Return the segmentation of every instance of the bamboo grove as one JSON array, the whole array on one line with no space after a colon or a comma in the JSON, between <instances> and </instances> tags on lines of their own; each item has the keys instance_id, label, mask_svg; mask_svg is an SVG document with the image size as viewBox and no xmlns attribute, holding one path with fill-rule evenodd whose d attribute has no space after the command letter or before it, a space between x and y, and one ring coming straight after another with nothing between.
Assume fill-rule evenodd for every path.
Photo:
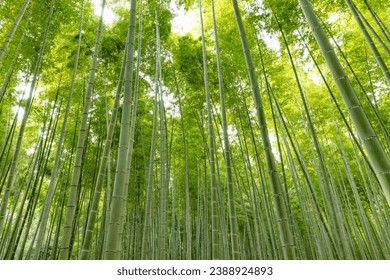
<instances>
[{"instance_id":1,"label":"bamboo grove","mask_svg":"<svg viewBox=\"0 0 390 280\"><path fill-rule=\"evenodd\" d=\"M390 259L390 71L390 2L373 0L345 0L331 1L309 0L200 0L196 1L140 0L32 0L6 0L0 2L0 249L0 259L311 259ZM192 19L186 32L180 32L176 23L180 13ZM113 21L107 21L105 14L116 15ZM100 14L94 12L94 5L101 6Z\"/></svg>"}]
</instances>

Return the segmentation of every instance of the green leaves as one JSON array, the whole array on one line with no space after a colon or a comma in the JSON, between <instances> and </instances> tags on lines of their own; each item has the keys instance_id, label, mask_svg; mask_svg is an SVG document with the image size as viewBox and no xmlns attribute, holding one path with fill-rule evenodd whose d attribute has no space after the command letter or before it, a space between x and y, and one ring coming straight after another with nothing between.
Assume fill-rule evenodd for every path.
<instances>
[{"instance_id":1,"label":"green leaves","mask_svg":"<svg viewBox=\"0 0 390 280\"><path fill-rule=\"evenodd\" d=\"M182 35L172 32L172 22L176 15L171 9L171 1L143 1L142 33L139 24L141 13L133 9L132 35L143 40L134 40L125 51L130 18L128 0L108 1L107 8L117 15L114 23L99 25L92 2L85 0L85 15L80 32L81 1L55 1L49 32L45 35L49 12L46 0L31 0L0 62L0 84L4 89L0 101L0 225L0 258L51 258L206 259L210 258L259 259L373 259L390 257L389 243L390 209L383 191L386 187L387 161L389 156L390 92L376 59L380 55L384 63L389 65L389 4L385 1L353 1L367 22L362 20L373 40L367 44L345 1L311 1L320 24L311 30L297 1L287 0L241 1L215 0L215 31L213 24L212 1L204 1L202 10L204 35L200 36L200 22L193 33ZM0 1L0 45L5 41L25 0ZM198 17L199 3L184 0L175 2ZM33 104L27 116L21 109L17 120L14 111ZM30 91L29 84L35 71L35 87ZM325 30L317 45L319 25ZM377 53L371 54L370 43L376 44ZM139 71L131 66L140 59ZM73 69L79 54L77 73ZM46 37L45 52L41 52ZM33 99L26 99L30 92Z\"/></svg>"}]
</instances>

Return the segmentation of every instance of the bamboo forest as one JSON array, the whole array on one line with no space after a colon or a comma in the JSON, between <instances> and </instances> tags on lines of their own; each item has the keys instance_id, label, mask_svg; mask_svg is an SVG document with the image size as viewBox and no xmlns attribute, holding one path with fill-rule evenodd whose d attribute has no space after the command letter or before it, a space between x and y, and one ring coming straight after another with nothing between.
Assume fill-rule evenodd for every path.
<instances>
[{"instance_id":1,"label":"bamboo forest","mask_svg":"<svg viewBox=\"0 0 390 280\"><path fill-rule=\"evenodd\" d=\"M0 260L290 260L359 260L390 259L390 1L374 0L17 0L0 0Z\"/></svg>"}]
</instances>

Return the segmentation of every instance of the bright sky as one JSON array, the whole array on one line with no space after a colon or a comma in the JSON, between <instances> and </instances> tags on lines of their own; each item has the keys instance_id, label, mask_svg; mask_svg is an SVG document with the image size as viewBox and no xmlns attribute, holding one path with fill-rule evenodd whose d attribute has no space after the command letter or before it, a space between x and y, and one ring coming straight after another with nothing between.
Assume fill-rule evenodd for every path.
<instances>
[{"instance_id":1,"label":"bright sky","mask_svg":"<svg viewBox=\"0 0 390 280\"><path fill-rule=\"evenodd\" d=\"M172 21L172 31L181 35L184 35L188 33L199 33L198 29L199 29L200 24L199 13L197 10L193 10L185 11L183 6L179 8L176 6L175 1L172 0L170 6L171 10L173 11L174 17Z\"/></svg>"},{"instance_id":2,"label":"bright sky","mask_svg":"<svg viewBox=\"0 0 390 280\"><path fill-rule=\"evenodd\" d=\"M196 10L191 10L187 12L185 11L183 6L181 7L177 7L174 0L172 0L170 4L171 11L172 9L174 17L172 21L172 31L181 35L185 35L187 33L191 33L199 28L199 16ZM106 4L105 10L104 12L103 19L106 24L110 24L114 22L116 18L115 14L110 6ZM101 8L102 0L92 0L94 7L94 13L99 17L101 13Z\"/></svg>"},{"instance_id":3,"label":"bright sky","mask_svg":"<svg viewBox=\"0 0 390 280\"><path fill-rule=\"evenodd\" d=\"M280 50L280 43L278 37L274 34L269 33L264 30L263 30L261 31L260 32L260 37L266 44L266 45L272 49L277 52Z\"/></svg>"},{"instance_id":4,"label":"bright sky","mask_svg":"<svg viewBox=\"0 0 390 280\"><path fill-rule=\"evenodd\" d=\"M114 13L110 7L106 4L105 10L104 11L103 20L106 24L110 24L114 22L116 19L116 17ZM94 6L94 13L98 16L100 17L101 12L101 8L102 0L92 0L92 2Z\"/></svg>"},{"instance_id":5,"label":"bright sky","mask_svg":"<svg viewBox=\"0 0 390 280\"><path fill-rule=\"evenodd\" d=\"M197 9L192 9L188 11L185 11L183 6L179 7L178 8L174 0L171 0L170 7L173 12L174 17L172 20L172 32L177 33L180 35L184 35L190 33L197 35L200 33L199 28L200 24L199 15ZM280 50L280 43L277 37L268 33L264 31L260 33L260 37L265 41L268 46L277 52ZM110 24L114 22L116 18L115 14L111 8L110 5L106 5L103 17L103 19L106 24ZM91 0L95 7L94 11L97 16L100 16L101 10L101 6L102 0Z\"/></svg>"}]
</instances>

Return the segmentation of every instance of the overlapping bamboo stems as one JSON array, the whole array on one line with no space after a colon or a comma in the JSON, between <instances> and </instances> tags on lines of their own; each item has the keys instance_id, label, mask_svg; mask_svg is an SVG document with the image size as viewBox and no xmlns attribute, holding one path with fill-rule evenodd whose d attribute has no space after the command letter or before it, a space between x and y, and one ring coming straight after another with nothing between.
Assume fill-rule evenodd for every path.
<instances>
[{"instance_id":1,"label":"overlapping bamboo stems","mask_svg":"<svg viewBox=\"0 0 390 280\"><path fill-rule=\"evenodd\" d=\"M280 248L283 253L283 259L295 259L295 248L292 230L290 226L290 221L288 215L286 195L285 194L281 184L279 173L276 167L275 160L271 147L266 120L256 76L246 36L237 1L236 0L232 0L235 15L241 40L251 86L252 92L252 96L254 101L263 144L263 148L266 159L266 164L271 187L274 198L274 203L277 219L278 235L280 242Z\"/></svg>"},{"instance_id":2,"label":"overlapping bamboo stems","mask_svg":"<svg viewBox=\"0 0 390 280\"><path fill-rule=\"evenodd\" d=\"M177 92L179 111L181 118L181 129L183 140L183 145L184 167L184 176L185 198L185 247L185 260L192 260L192 223L190 214L191 212L190 204L189 183L189 178L188 155L187 140L184 122L184 117L182 108L181 91L180 91L175 71L173 69L173 73L174 79L176 92Z\"/></svg>"},{"instance_id":3,"label":"overlapping bamboo stems","mask_svg":"<svg viewBox=\"0 0 390 280\"><path fill-rule=\"evenodd\" d=\"M29 14L25 23L22 34L12 60L9 68L0 89L0 103L1 103L4 97L8 86L14 72L14 69L18 61L21 48L23 45L24 39L26 35L28 29L28 25L29 25L32 12L32 8L30 8Z\"/></svg>"},{"instance_id":4,"label":"overlapping bamboo stems","mask_svg":"<svg viewBox=\"0 0 390 280\"><path fill-rule=\"evenodd\" d=\"M356 206L359 210L359 222L362 228L358 231L362 236L363 234L367 237L362 237L363 239L362 243L366 244L364 250L368 251L369 257L365 256L370 259L375 258L382 258L379 256L386 256L386 250L387 248L379 245L380 241L375 237L382 233L381 229L375 227L379 224L378 220L373 224L371 219L367 219L367 215L372 215L373 213L376 217L376 210L370 213L368 212L362 212L362 203L356 189L357 188L352 176L351 175L350 168L347 160L345 154L343 147L340 144L340 149L342 150L344 166L345 166L348 177L354 196ZM324 82L340 114L343 118L344 122L348 129L349 133L352 137L354 141L354 149L358 148L366 163L370 168L373 172L373 170L365 155L363 151L360 143L356 138L344 116L334 96L329 87L310 50L306 44L306 48L307 48L316 66L319 71ZM370 195L371 191L367 190L367 185L368 184L364 183L366 194ZM359 254L356 258L363 258ZM343 52L340 51L345 59ZM381 120L378 115L378 120L381 121ZM364 179L365 175L361 173ZM357 158L357 162L361 161ZM347 60L348 67L350 66ZM341 133L338 133L339 138ZM373 248L378 248L377 251ZM359 247L361 245L357 242ZM351 70L354 74L352 67ZM337 128L336 131L340 131ZM364 89L362 88L362 89L364 93ZM361 249L362 253L364 251Z\"/></svg>"},{"instance_id":5,"label":"overlapping bamboo stems","mask_svg":"<svg viewBox=\"0 0 390 280\"><path fill-rule=\"evenodd\" d=\"M385 137L388 141L386 141L387 146L390 150L389 144L390 146L390 136L384 123L383 120L378 111L378 107L373 104L373 100L375 103L375 95L372 102L358 76L349 62L349 61L339 45L335 39L332 33L329 28L325 25L324 26L325 30L327 31L333 42L342 56L347 65L349 70L350 70L359 86L361 90L373 111L380 125ZM308 49L307 45L306 48ZM323 21L322 24L324 24Z\"/></svg>"},{"instance_id":6,"label":"overlapping bamboo stems","mask_svg":"<svg viewBox=\"0 0 390 280\"><path fill-rule=\"evenodd\" d=\"M37 189L35 194L32 193L28 201L34 201L34 203L37 203L41 192L44 179L44 173L47 168L48 163L49 159L51 153L57 126L60 116L60 109L62 104L62 100L58 103L58 97L62 81L62 75L61 75L58 83L55 100L54 100L53 104L49 103L45 111L45 115L47 115L48 120L47 126L45 122L42 128L43 134L44 135L42 147L39 147L43 150L39 150L40 155L38 167L33 172L30 176L35 177L35 181L33 187L33 193ZM24 229L26 235L29 235L31 227L29 226ZM37 234L37 229L31 242L33 243L35 242ZM35 204L34 209L31 213L34 214L35 212L36 206ZM30 181L28 179L27 188L29 188ZM37 223L39 224L41 221L41 216ZM48 108L52 105L51 110Z\"/></svg>"},{"instance_id":7,"label":"overlapping bamboo stems","mask_svg":"<svg viewBox=\"0 0 390 280\"><path fill-rule=\"evenodd\" d=\"M388 56L390 56L390 50L387 45L383 41L371 25L360 11L355 4L351 1L352 6L359 17L364 25L364 26L368 27L368 28L371 33L375 38L381 46Z\"/></svg>"},{"instance_id":8,"label":"overlapping bamboo stems","mask_svg":"<svg viewBox=\"0 0 390 280\"><path fill-rule=\"evenodd\" d=\"M71 173L73 169L73 160L75 153L75 149L77 141L77 130L79 121L77 118L74 128L72 135L73 135L71 147L72 147L69 158L68 159L67 170L62 173L67 175L60 176L61 184L59 179L59 182L57 183L62 185L58 196L57 197L57 205L60 205L60 207L54 207L54 210L57 210L56 213L58 217L58 221L56 225L55 234L53 240L53 246L50 257L53 260L58 259L61 241L60 236L62 228L62 222L64 217L65 207L67 199L66 195L71 178ZM33 243L26 254L25 259L31 259L32 250L34 249L32 247ZM26 244L28 236L26 235L22 244ZM23 250L19 255L20 260L23 256ZM77 107L77 112L80 113L80 104ZM22 245L22 250L24 247Z\"/></svg>"},{"instance_id":9,"label":"overlapping bamboo stems","mask_svg":"<svg viewBox=\"0 0 390 280\"><path fill-rule=\"evenodd\" d=\"M354 235L360 234L362 237L358 245L361 243L365 244L365 248L368 252L367 259L372 259L379 258L377 259L385 258L386 254L384 251L387 249L380 245L380 241L376 230L373 230L373 226L372 222L368 219L366 210L363 208L363 204L359 195L358 190L348 158L345 151L343 142L340 136L341 134L339 130L337 122L335 120L335 127L338 134L339 146L339 150L341 153L342 161L344 165L348 180L352 190L353 194L354 201L356 205L358 216L358 221L360 225L355 226L362 229Z\"/></svg>"},{"instance_id":10,"label":"overlapping bamboo stems","mask_svg":"<svg viewBox=\"0 0 390 280\"><path fill-rule=\"evenodd\" d=\"M319 73L322 80L323 81L328 93L335 105L338 112L342 118L343 122L347 129L353 141L360 152L362 156L368 165L369 168L373 173L375 175L374 169L373 168L367 157L359 140L355 135L340 105L331 89L331 88L326 79L311 50L307 44L306 44L301 35L302 40L301 40L308 51L311 58L316 68ZM348 61L346 59L347 65L349 65ZM351 66L350 70L354 72ZM376 176L376 180L378 180ZM336 46L338 46L337 43Z\"/></svg>"},{"instance_id":11,"label":"overlapping bamboo stems","mask_svg":"<svg viewBox=\"0 0 390 280\"><path fill-rule=\"evenodd\" d=\"M5 249L4 259L13 259L16 255L17 249L21 250L19 241L23 232L26 236L29 234L31 227L31 218L34 214L42 186L43 182L43 174L47 166L55 133L56 128L59 118L58 106L57 102L58 96L58 89L52 109L49 109L50 105L45 107L43 118L43 123L39 130L43 132L38 135L33 158L30 164L25 177L19 186L25 186L25 189L19 187L15 188L15 196L12 209L10 214L9 221L14 220L13 216L16 215L15 224L11 230L12 223L9 224L5 233L6 238L2 241L7 241L8 245L2 244L1 247ZM18 200L22 192L23 192L21 201ZM61 77L60 79L58 87L59 88L61 81Z\"/></svg>"},{"instance_id":12,"label":"overlapping bamboo stems","mask_svg":"<svg viewBox=\"0 0 390 280\"><path fill-rule=\"evenodd\" d=\"M51 22L52 17L54 9L54 0L52 0L50 6L49 16L47 22L44 35L42 40L42 44L39 52L33 75L29 92L25 106L25 110L21 124L15 148L10 167L7 184L4 190L3 196L1 201L0 210L0 233L2 233L4 228L3 227L5 222L8 202L9 196L13 187L16 175L16 170L18 159L20 152L23 138L27 122L28 117L33 101L33 94L37 85L38 80L38 76L40 69L46 45L50 28Z\"/></svg>"},{"instance_id":13,"label":"overlapping bamboo stems","mask_svg":"<svg viewBox=\"0 0 390 280\"><path fill-rule=\"evenodd\" d=\"M241 137L240 129L238 129L238 125L236 116L234 116L234 121L236 129L237 127L237 132L238 142L241 154L243 160L245 176L246 181L245 181L246 185L251 186L249 190L245 190L250 203L250 209L251 215L253 222L253 234L254 238L253 243L254 244L253 251L255 258L262 258L263 251L265 251L260 248L260 244L268 244L260 241L260 236L257 232L263 232L265 231L260 231L259 227L259 223L257 218L254 199L253 194L253 190L256 186L253 179L252 167L251 167L248 159L247 158L248 154L244 152L243 141L245 145L246 151L247 153L248 151L246 144L246 140L241 139L246 136ZM242 124L241 120L239 124ZM260 235L263 236L264 234Z\"/></svg>"},{"instance_id":14,"label":"overlapping bamboo stems","mask_svg":"<svg viewBox=\"0 0 390 280\"><path fill-rule=\"evenodd\" d=\"M267 249L265 255L269 258L281 258L282 253L277 248L277 241L278 239L275 233L273 225L276 220L274 210L273 212L272 203L270 199L271 195L265 178L265 174L258 146L258 142L256 139L254 126L258 128L256 123L249 114L249 110L246 102L244 102L245 108L244 110L247 124L249 128L249 133L250 143L252 147L251 151L254 151L255 160L254 167L255 171L252 175L253 193L254 203L256 211L255 212L260 225L259 229L263 234L263 241L268 240L265 247ZM248 150L249 146L244 140L247 156L248 164L251 165L251 154ZM254 183L258 180L258 184ZM267 230L260 230L265 229Z\"/></svg>"},{"instance_id":15,"label":"overlapping bamboo stems","mask_svg":"<svg viewBox=\"0 0 390 280\"><path fill-rule=\"evenodd\" d=\"M289 161L289 166L294 184L295 192L300 195L298 197L302 213L307 213L307 216L303 216L303 218L307 218L307 222L312 226L307 229L312 232L312 233L307 236L313 235L313 240L318 240L313 242L316 250L313 254L314 258L326 259L336 257L337 259L339 255L338 252L339 248L337 248L332 236L327 220L323 213L325 211L321 208L320 203L315 191L315 185L312 176L309 172L306 161L301 148L296 140L297 138L289 127L293 126L287 123L283 117L284 115L278 102L272 93L274 105L276 109L278 121L283 128L282 133ZM304 184L299 178L300 176L290 148L287 139L290 143L291 147L294 152L297 161L304 176L306 184L306 188L303 188ZM310 210L314 207L315 211Z\"/></svg>"},{"instance_id":16,"label":"overlapping bamboo stems","mask_svg":"<svg viewBox=\"0 0 390 280\"><path fill-rule=\"evenodd\" d=\"M106 0L102 0L102 8L99 22L97 30L94 50L87 88L84 104L78 139L77 143L77 147L69 192L67 207L60 248L59 259L68 259L71 255L71 242L74 230L74 222L76 211L78 205L79 189L79 183L81 174L83 155L85 151L87 128L89 116L89 111L92 95L97 65L98 51L99 53L101 35L103 22L103 16Z\"/></svg>"},{"instance_id":17,"label":"overlapping bamboo stems","mask_svg":"<svg viewBox=\"0 0 390 280\"><path fill-rule=\"evenodd\" d=\"M157 128L158 106L158 98L160 89L159 76L160 72L159 67L160 67L160 63L157 58L157 53L156 53L155 76L155 81L153 115L152 133L149 158L149 163L146 180L147 181L146 188L146 192L144 206L144 225L142 237L142 242L141 259L153 259L154 257L153 250L154 236L153 232L154 230L152 218L152 213L153 209L152 207L153 195L152 191L154 182L153 181L153 168L155 160L156 140ZM157 41L156 43L156 50L157 48Z\"/></svg>"},{"instance_id":18,"label":"overlapping bamboo stems","mask_svg":"<svg viewBox=\"0 0 390 280\"><path fill-rule=\"evenodd\" d=\"M341 204L333 203L337 200L337 196L334 195L333 188L334 187L331 183L331 174L328 173L326 166L325 158L324 158L310 112L297 71L295 64L293 60L289 45L281 25L275 13L274 15L276 20L284 42L297 84L304 109L309 129L308 137L312 139L316 155L315 160L317 157L320 168L320 172L318 172L318 180L323 199L326 203L325 212L328 212L329 217L327 221L334 230L329 232L334 236L331 238L337 242L336 248L343 248L346 244L345 239L346 239L342 224L341 218L338 214L340 210L337 206ZM346 257L342 255L338 257L344 258Z\"/></svg>"},{"instance_id":19,"label":"overlapping bamboo stems","mask_svg":"<svg viewBox=\"0 0 390 280\"><path fill-rule=\"evenodd\" d=\"M80 251L81 249L83 232L82 229L86 227L87 219L87 215L84 216L83 213L87 213L90 208L92 200L90 198L93 194L93 188L81 188L77 195L77 202L76 207L74 215L74 231L71 240L69 249L71 253L75 245L76 256L80 255ZM103 138L100 134L97 139L97 143L96 147L91 147L91 157L95 160L86 160L86 154L89 149L90 141L86 141L85 148L81 165L81 169L86 171L83 175L83 185L91 186L95 184L96 173L98 172L98 165L99 159L101 155L102 149ZM86 139L91 139L90 136L92 133L91 127L95 125L92 120L92 116L89 117L87 131L86 135ZM93 103L91 107L94 108Z\"/></svg>"},{"instance_id":20,"label":"overlapping bamboo stems","mask_svg":"<svg viewBox=\"0 0 390 280\"><path fill-rule=\"evenodd\" d=\"M39 259L40 255L41 247L44 240L47 222L48 222L49 214L52 203L53 198L56 188L60 170L60 162L63 146L66 130L70 107L71 102L73 93L80 54L83 21L84 15L84 0L81 7L81 13L79 29L79 35L75 63L72 76L71 84L67 100L67 103L63 120L60 137L58 141L56 155L47 192L45 197L45 201L43 207L40 218L40 223L38 224L37 231L39 231L36 243L34 254L34 259Z\"/></svg>"},{"instance_id":21,"label":"overlapping bamboo stems","mask_svg":"<svg viewBox=\"0 0 390 280\"><path fill-rule=\"evenodd\" d=\"M90 257L90 253L92 242L92 237L93 231L98 213L98 207L105 177L108 181L110 176L106 176L106 171L109 172L108 163L109 165L110 152L113 139L115 125L117 118L118 111L123 85L123 78L125 70L126 56L126 48L125 50L119 77L115 96L114 103L111 113L111 117L109 122L108 129L99 168L97 179L94 190L90 210L88 214L88 218L83 239L81 252L79 256L80 259L87 259ZM110 202L109 204L110 199L105 201L105 205L106 209L109 208ZM108 191L106 191L106 196L109 196Z\"/></svg>"},{"instance_id":22,"label":"overlapping bamboo stems","mask_svg":"<svg viewBox=\"0 0 390 280\"><path fill-rule=\"evenodd\" d=\"M19 106L14 117L13 118L11 126L9 125L10 121L10 116L8 117L7 124L7 130L5 134L4 140L1 151L0 156L0 161L2 164L2 169L0 173L3 179L2 180L0 186L0 194L1 194L6 183L7 176L10 170L11 166L9 163L11 154L12 146L17 125L18 117L22 108L23 107ZM21 105L23 100L19 100L19 105ZM24 93L22 96L24 97Z\"/></svg>"},{"instance_id":23,"label":"overlapping bamboo stems","mask_svg":"<svg viewBox=\"0 0 390 280\"><path fill-rule=\"evenodd\" d=\"M247 178L249 185L249 192L248 196L250 200L252 214L254 222L255 234L258 252L261 258L281 258L281 252L276 249L276 239L273 226L275 220L274 213L271 209L268 190L267 190L261 161L255 137L255 132L252 123L253 121L249 114L245 99L242 97L244 106L242 109L237 109L237 117L235 117L235 121L237 129L241 153L244 163L245 170L248 170ZM245 131L249 131L250 136L248 141ZM245 111L244 118L242 115L241 110ZM253 152L254 154L254 163L252 163L253 159ZM239 127L238 125L237 118L239 122Z\"/></svg>"},{"instance_id":24,"label":"overlapping bamboo stems","mask_svg":"<svg viewBox=\"0 0 390 280\"><path fill-rule=\"evenodd\" d=\"M167 154L166 145L166 129L165 114L163 90L162 82L161 55L160 30L158 13L156 10L156 60L159 65L158 68L159 71L157 81L159 84L159 117L160 125L159 123L160 141L160 169L159 192L159 200L158 211L159 215L158 224L158 259L163 260L167 259L168 255L167 247L168 241L168 212L167 214L168 206L168 182L169 180Z\"/></svg>"},{"instance_id":25,"label":"overlapping bamboo stems","mask_svg":"<svg viewBox=\"0 0 390 280\"><path fill-rule=\"evenodd\" d=\"M390 32L387 28L386 26L375 11L374 11L369 3L365 0L364 1L364 2L366 6L369 10L375 22L379 28L382 34L386 39L387 43L389 43L390 45Z\"/></svg>"},{"instance_id":26,"label":"overlapping bamboo stems","mask_svg":"<svg viewBox=\"0 0 390 280\"><path fill-rule=\"evenodd\" d=\"M311 50L303 40L302 41L306 49L308 50L309 54L317 69L326 87L328 92L331 99L334 103L338 112L342 119L353 141L352 141L354 149L358 148L361 155L370 168L371 171L374 172L372 167L369 162L361 145L361 144L355 136L343 112L340 107L340 106L324 76ZM348 177L351 182L352 190L355 193L353 177L350 176L351 173L348 172L349 168L349 165L346 161L345 157L343 157L343 161L348 173ZM355 198L357 205L357 207L361 207L360 199L356 196ZM340 133L337 133L338 136L341 143ZM340 149L344 150L342 145ZM360 220L364 220L363 216ZM336 131L340 131L337 128Z\"/></svg>"},{"instance_id":27,"label":"overlapping bamboo stems","mask_svg":"<svg viewBox=\"0 0 390 280\"><path fill-rule=\"evenodd\" d=\"M123 249L120 253L121 258L210 258L212 246L210 215L210 152L205 112L210 111L213 128L222 128L214 132L216 185L220 187L216 194L219 236L219 258L231 258L233 245L229 237L232 231L228 220L231 215L226 207L230 202L228 175L224 171L222 154L231 153L231 171L239 228L237 232L240 242L240 258L284 258L278 231L278 217L274 210L274 204L264 164L264 157L259 150L259 137L262 128L253 116L257 113L246 102L245 85L229 84L229 89L240 95L236 104L225 108L235 119L228 124L234 125L238 133L229 138L230 152L226 148L223 116L219 114L224 102L214 104L210 95L208 108L199 109L186 102L192 97L179 98L181 116L192 112L197 125L194 129L186 126L191 119L181 120L182 132L184 142L180 143L180 122L175 115L167 118L162 101L167 89L162 83L161 62L156 67L155 125L151 136L158 151L152 150L149 173L144 153L143 163L135 158L131 171L144 165L148 184L145 198L143 189L137 185L137 189L123 195L129 205L120 218L126 221L119 234L119 241ZM300 101L295 101L302 113L295 119L288 115L278 93L278 98L274 97L273 89L272 70L267 68L262 60L268 56L259 52L265 87L263 91L267 93L270 101L270 119L274 122L269 134L277 140L272 148L278 152L275 164L281 172L280 177L281 189L286 193L284 198L288 203L286 212L295 242L295 258L305 259L360 258L388 258L390 249L380 245L390 239L387 230L389 223L388 205L378 189L376 178L361 153L363 145L353 135L346 118L331 92L330 93L338 111L329 119L341 122L340 115L347 126L340 127L335 123L335 134L320 136L316 130L318 146L302 147L300 139L302 134L309 136L309 143L313 143L310 127L297 127L297 123L306 122L311 109ZM14 220L11 224L6 220L6 246L2 248L6 258L33 258L37 253L30 237L35 225L34 213L39 209L42 196L40 188L51 145L57 145L53 138L55 125L46 121L44 137L38 138L35 154L28 157L32 160L17 182L28 183L28 189L17 188L9 212ZM59 194L53 197L51 210L40 252L43 258L57 258L62 214L66 191L63 187L71 177L65 173L59 177L57 184L62 187ZM87 218L92 210L91 189L83 188L77 195L77 204L71 242L81 255L87 231L79 232L80 225L86 228ZM96 216L97 221L101 217L100 226L94 224L91 233L92 244L88 258L105 258L104 253L108 219L102 217L108 214L110 195L109 189L106 193L104 211ZM103 145L104 137L100 135L87 152L87 143L83 152L86 157L95 159L83 161L83 182L89 185L94 183L99 158L104 157ZM190 186L196 189L196 178L191 178L191 160L198 160L198 199L194 196L190 211ZM13 129L10 122L1 157L6 158L11 146ZM329 196L318 195L326 183L317 183L317 176L323 177L324 173L328 175ZM125 182L130 175L131 147L129 142ZM332 221L327 209L333 201L336 205L336 218ZM202 147L197 147L199 154L194 156L192 148L195 138ZM342 236L343 246L337 246L332 236ZM175 158L175 152L183 148L190 153ZM91 131L99 125L92 116L89 120ZM131 120L136 113L135 96L132 102ZM335 223L343 229L340 234L332 232ZM321 153L325 171L318 159L316 148ZM19 208L20 200L30 200L23 208ZM294 77L299 83L304 81L303 75ZM302 82L303 103L307 102ZM148 231L144 227L146 219L150 221ZM181 85L175 85L178 90L184 83L178 75ZM158 60L166 62L163 52ZM156 143L156 135L161 135L160 143ZM1 168L6 172L7 165L3 162ZM292 66L299 64L291 57ZM130 187L137 180L132 177ZM164 44L159 42L156 34L156 45ZM216 89L210 85L210 94ZM145 234L141 243L136 241ZM128 141L133 141L130 131ZM53 115L53 119L59 120L58 115ZM166 194L161 187L167 188ZM31 176L37 172L37 178ZM165 215L167 223L163 225Z\"/></svg>"},{"instance_id":28,"label":"overlapping bamboo stems","mask_svg":"<svg viewBox=\"0 0 390 280\"><path fill-rule=\"evenodd\" d=\"M228 205L229 213L230 225L231 259L240 259L240 249L238 239L238 230L234 196L233 181L231 161L231 154L229 141L228 137L226 112L224 90L223 75L220 55L219 48L217 28L215 14L214 0L211 1L212 9L213 27L214 33L215 47L217 62L218 75L220 98L220 102L222 118L223 137L224 149L224 155L226 167L226 174L228 194Z\"/></svg>"},{"instance_id":29,"label":"overlapping bamboo stems","mask_svg":"<svg viewBox=\"0 0 390 280\"><path fill-rule=\"evenodd\" d=\"M311 28L314 36L321 50L334 79L347 107L358 134L366 150L380 183L385 196L390 205L390 162L384 150L363 109L349 80L334 51L311 6L307 0L299 0L300 5Z\"/></svg>"},{"instance_id":30,"label":"overlapping bamboo stems","mask_svg":"<svg viewBox=\"0 0 390 280\"><path fill-rule=\"evenodd\" d=\"M382 57L372 39L367 30L352 1L350 0L346 0L346 2L359 26L359 28L363 35L373 54L375 59L377 62L389 86L390 84L390 72Z\"/></svg>"},{"instance_id":31,"label":"overlapping bamboo stems","mask_svg":"<svg viewBox=\"0 0 390 280\"><path fill-rule=\"evenodd\" d=\"M44 140L42 136L38 136L37 139L33 156L28 165L27 173L22 180L22 178L16 178L21 181L23 185L27 185L24 191L20 188L15 188L14 200L7 219L7 226L0 243L1 251L1 259L11 259L13 242L17 233L20 232L18 228L22 221L21 216L23 213L26 205L26 210L25 214L30 211L32 205L34 201L34 197L25 205L25 198L33 192L32 189L35 189L36 185L35 180L36 177L32 178L32 174L37 171L40 159L42 159L42 148ZM19 208L17 208L20 196L22 192L24 193L22 196L22 201ZM43 127L45 127L47 119L46 113L43 119ZM14 219L15 221L15 225L11 224ZM17 218L13 219L16 214Z\"/></svg>"},{"instance_id":32,"label":"overlapping bamboo stems","mask_svg":"<svg viewBox=\"0 0 390 280\"><path fill-rule=\"evenodd\" d=\"M231 248L228 236L229 234L226 218L230 219L230 213L228 213L229 209L226 212L225 204L229 205L229 195L223 185L227 185L227 178L225 175L225 184L221 184L221 169L219 165L219 161L220 161L218 157L219 153L217 151L215 154L216 175L217 181L217 186L221 186L217 190L217 195L219 207L218 208L218 215L220 219L220 225L221 229L220 232L222 245L220 248L221 258L226 259L230 259L232 246ZM222 127L222 121L217 109L216 105L212 98L212 95L210 95L212 114L213 119L214 127ZM219 129L217 128L215 138L219 140L219 142L215 141L215 146L218 147L217 144L220 143L219 147L222 151L221 155L225 155L224 143Z\"/></svg>"},{"instance_id":33,"label":"overlapping bamboo stems","mask_svg":"<svg viewBox=\"0 0 390 280\"><path fill-rule=\"evenodd\" d=\"M131 118L129 138L128 161L127 168L127 172L125 184L125 190L126 192L125 197L127 198L128 196L129 180L131 176L131 170L133 154L133 150L135 139L135 130L137 119L138 106L139 84L139 78L141 61L142 51L142 35L143 37L142 28L142 6L143 4L141 0L139 10L139 21L138 34L137 55L137 59L135 75L134 90L134 94L132 102L131 113ZM138 207L138 203L134 200L134 205L135 203ZM126 215L126 211L124 211L123 214ZM131 215L130 211L127 215ZM125 217L121 218L125 220Z\"/></svg>"},{"instance_id":34,"label":"overlapping bamboo stems","mask_svg":"<svg viewBox=\"0 0 390 280\"><path fill-rule=\"evenodd\" d=\"M284 117L279 117L280 113L281 114L279 105L273 94L270 86L268 80L264 67L263 59L263 55L261 53L261 49L258 42L260 54L260 59L266 83L267 89L269 96L272 96L276 106L278 110L276 115L279 123L281 122L284 124L280 127L284 127L291 142L291 144L294 149L296 155L306 179L310 192L314 204L316 206L322 222L319 226L324 226L328 235L331 234L326 221L322 215L322 211L319 208L317 199L313 199L316 196L313 196L314 192L313 187L314 186L305 166L304 163L303 157L302 157L298 146L298 152L293 141L290 133L285 123ZM295 164L293 162L292 156L288 145L285 138L283 130L281 130L285 144L286 149L288 153L289 164L290 168L289 170L296 170ZM293 180L294 186L296 189L296 193L300 193L302 183L296 182L300 178L292 172L291 175ZM306 199L306 200L299 204L302 211L307 211L308 207L303 207L303 205L306 205L311 202ZM278 144L279 150L281 154L280 157L282 158L282 152L280 148L279 139ZM331 244L333 249L335 249L334 243L331 238ZM312 219L311 215L307 215L308 219ZM329 247L329 245L320 245L324 247ZM277 131L277 127L275 123L275 131ZM318 240L323 240L324 238L323 236ZM303 192L303 197L307 196ZM312 225L316 223L308 222ZM314 243L319 245L319 241ZM301 202L301 196L298 196ZM327 258L333 255L329 254ZM273 113L273 117L275 120L275 116ZM282 159L280 163L283 165ZM272 105L272 100L270 100L270 101Z\"/></svg>"},{"instance_id":35,"label":"overlapping bamboo stems","mask_svg":"<svg viewBox=\"0 0 390 280\"><path fill-rule=\"evenodd\" d=\"M207 162L209 162L210 156L210 150L208 145L206 136L204 119L200 116L200 114L192 108L192 113L197 123L202 140L203 148L203 157L200 159L198 159L199 163L198 172L198 189L202 189L198 193L199 197L197 198L202 201L199 203L197 215L201 218L197 222L197 231L199 231L199 239L197 239L198 242L195 247L200 249L199 256L203 259L212 259L212 238L210 238L210 217L211 211L209 211L212 205L210 200L211 194L211 188L207 187L210 186L208 173L209 171Z\"/></svg>"},{"instance_id":36,"label":"overlapping bamboo stems","mask_svg":"<svg viewBox=\"0 0 390 280\"><path fill-rule=\"evenodd\" d=\"M205 40L203 23L202 6L201 1L199 1L199 9L201 26L202 42L203 64L203 71L204 83L206 98L207 115L208 119L209 153L210 175L211 203L211 228L212 234L211 238L212 244L211 258L215 260L220 259L220 236L219 232L220 224L220 218L218 214L218 186L216 172L215 145L215 134L213 124L211 108L210 94L208 81L208 77L207 62Z\"/></svg>"}]
</instances>

